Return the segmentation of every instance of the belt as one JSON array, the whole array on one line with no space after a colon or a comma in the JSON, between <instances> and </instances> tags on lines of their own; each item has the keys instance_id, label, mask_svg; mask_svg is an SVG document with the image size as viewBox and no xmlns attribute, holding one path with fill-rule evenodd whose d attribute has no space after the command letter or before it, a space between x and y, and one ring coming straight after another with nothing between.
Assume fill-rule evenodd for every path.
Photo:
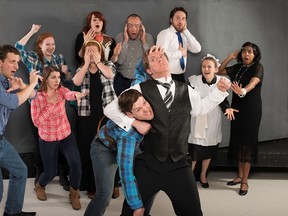
<instances>
[{"instance_id":1,"label":"belt","mask_svg":"<svg viewBox=\"0 0 288 216\"><path fill-rule=\"evenodd\" d=\"M1 140L5 137L3 135L0 135L0 140Z\"/></svg>"},{"instance_id":2,"label":"belt","mask_svg":"<svg viewBox=\"0 0 288 216\"><path fill-rule=\"evenodd\" d=\"M118 73L122 79L130 81L133 81L135 79L133 78L134 79L124 77L121 73Z\"/></svg>"}]
</instances>

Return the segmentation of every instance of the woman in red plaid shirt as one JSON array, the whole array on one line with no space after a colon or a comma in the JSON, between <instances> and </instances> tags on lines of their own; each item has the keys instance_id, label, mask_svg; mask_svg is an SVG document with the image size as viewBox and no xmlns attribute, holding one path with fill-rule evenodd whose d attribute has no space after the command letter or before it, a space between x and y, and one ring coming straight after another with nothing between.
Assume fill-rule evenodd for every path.
<instances>
[{"instance_id":1,"label":"woman in red plaid shirt","mask_svg":"<svg viewBox=\"0 0 288 216\"><path fill-rule=\"evenodd\" d=\"M45 186L57 175L58 159L58 151L61 151L65 157L68 163L70 171L70 194L69 196L73 209L77 210L81 208L81 205L79 199L79 192L81 172L81 163L79 151L66 114L65 105L65 100L80 100L80 98L85 96L89 93L87 92L80 93L80 92L71 91L60 84L61 78L61 71L56 67L52 66L44 69L43 74L43 80L38 91L37 96L31 103L31 110L32 120L34 124L38 129L39 139L39 147L44 167L44 171L40 176L35 185L36 194L38 199L43 201L47 199L45 191Z\"/></svg>"}]
</instances>

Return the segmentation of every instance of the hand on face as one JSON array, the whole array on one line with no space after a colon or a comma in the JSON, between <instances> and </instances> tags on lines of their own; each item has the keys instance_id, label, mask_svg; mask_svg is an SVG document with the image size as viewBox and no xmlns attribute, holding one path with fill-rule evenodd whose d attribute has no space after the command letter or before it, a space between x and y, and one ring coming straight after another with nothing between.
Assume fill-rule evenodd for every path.
<instances>
[{"instance_id":1,"label":"hand on face","mask_svg":"<svg viewBox=\"0 0 288 216\"><path fill-rule=\"evenodd\" d=\"M124 37L124 41L127 42L128 42L129 39L128 30L127 22L124 27L124 33L123 31Z\"/></svg>"},{"instance_id":2,"label":"hand on face","mask_svg":"<svg viewBox=\"0 0 288 216\"><path fill-rule=\"evenodd\" d=\"M90 48L91 50L91 58L92 56L91 61L92 59L94 63L96 63L100 62L101 57L99 52L97 48L95 46L91 46Z\"/></svg>"},{"instance_id":3,"label":"hand on face","mask_svg":"<svg viewBox=\"0 0 288 216\"><path fill-rule=\"evenodd\" d=\"M141 44L146 44L146 31L144 25L142 24L140 28L139 34L141 42L143 43Z\"/></svg>"},{"instance_id":4,"label":"hand on face","mask_svg":"<svg viewBox=\"0 0 288 216\"><path fill-rule=\"evenodd\" d=\"M84 58L86 64L86 62L89 63L97 63L99 62L101 58L100 54L95 46L88 46L90 47L86 47Z\"/></svg>"}]
</instances>

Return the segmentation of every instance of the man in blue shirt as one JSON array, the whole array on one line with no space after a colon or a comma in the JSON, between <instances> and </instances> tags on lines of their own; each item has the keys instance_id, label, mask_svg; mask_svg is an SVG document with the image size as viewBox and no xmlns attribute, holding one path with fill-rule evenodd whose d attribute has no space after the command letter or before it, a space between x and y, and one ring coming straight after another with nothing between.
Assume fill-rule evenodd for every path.
<instances>
[{"instance_id":1,"label":"man in blue shirt","mask_svg":"<svg viewBox=\"0 0 288 216\"><path fill-rule=\"evenodd\" d=\"M127 132L109 119L108 122L100 129L98 134L92 142L90 154L92 161L95 177L96 193L94 198L89 204L84 215L87 216L97 216L104 215L106 208L109 204L113 188L114 177L118 163L121 183L125 197L130 207L134 211L134 215L144 216L144 207L138 189L136 179L133 172L134 155L141 152L139 146L143 138L144 137L133 128L132 128ZM128 117L135 118L139 120L148 121L153 119L154 115L153 111L149 103L144 98L140 92L134 89L130 89L122 93L119 97L119 106L122 112L126 114Z\"/></svg>"},{"instance_id":2,"label":"man in blue shirt","mask_svg":"<svg viewBox=\"0 0 288 216\"><path fill-rule=\"evenodd\" d=\"M34 89L37 84L40 77L37 72L32 72L30 75L30 84L28 85L24 84L21 78L15 77L14 76L19 67L18 63L20 60L20 53L16 48L10 45L2 45L0 48L0 167L8 170L10 178L6 204L3 216L33 216L37 214L34 212L22 212L24 198L27 175L27 168L14 147L7 141L3 135L9 118L10 112L14 110L28 99L33 97L37 94ZM0 201L1 203L3 192L3 178L0 171ZM13 92L18 89L17 93Z\"/></svg>"}]
</instances>

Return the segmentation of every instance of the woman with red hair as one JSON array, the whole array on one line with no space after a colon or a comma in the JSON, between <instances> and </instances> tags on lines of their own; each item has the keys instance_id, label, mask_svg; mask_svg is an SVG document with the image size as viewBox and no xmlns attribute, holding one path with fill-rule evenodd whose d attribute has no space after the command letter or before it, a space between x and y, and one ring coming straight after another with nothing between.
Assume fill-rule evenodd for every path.
<instances>
[{"instance_id":1,"label":"woman with red hair","mask_svg":"<svg viewBox=\"0 0 288 216\"><path fill-rule=\"evenodd\" d=\"M26 49L26 45L30 38L39 31L42 25L33 24L30 31L26 34L23 38L16 42L15 46L19 51L21 55L21 60L26 66L30 74L33 71L40 71L41 75L45 67L53 66L57 67L61 73L61 84L66 87L70 89L72 88L72 76L70 71L62 54L56 54L55 51L56 48L54 35L49 32L41 33L38 37L36 41L35 51L31 51ZM64 157L60 152L59 157L59 171L60 183L63 187L64 190L69 191L69 181L67 177L68 173L68 166ZM43 168L42 161L39 151L38 145L36 145L35 163L36 171L35 183L38 179L39 175L43 172Z\"/></svg>"},{"instance_id":2,"label":"woman with red hair","mask_svg":"<svg viewBox=\"0 0 288 216\"><path fill-rule=\"evenodd\" d=\"M42 25L33 24L30 31L26 34L23 38L16 42L15 47L19 50L21 55L21 59L28 69L29 73L34 70L42 72L45 67L51 66L55 66L60 69L61 73L61 81L65 83L67 81L71 81L71 73L66 63L65 59L63 55L54 53L56 48L54 35L50 32L46 32L39 35L36 41L35 51L29 51L26 49L26 45L29 40L32 36L38 32Z\"/></svg>"},{"instance_id":3,"label":"woman with red hair","mask_svg":"<svg viewBox=\"0 0 288 216\"><path fill-rule=\"evenodd\" d=\"M106 30L106 21L104 16L101 12L97 11L91 11L93 12L89 13L86 19L86 24L83 29L82 32L77 35L75 46L75 58L77 62L81 65L83 61L84 52L83 51L83 44L88 41L90 40L94 40L98 41L102 45L105 58L106 61L110 60L114 63L116 62L113 58L113 51L116 45L116 43L114 39L110 36L105 34Z\"/></svg>"}]
</instances>

